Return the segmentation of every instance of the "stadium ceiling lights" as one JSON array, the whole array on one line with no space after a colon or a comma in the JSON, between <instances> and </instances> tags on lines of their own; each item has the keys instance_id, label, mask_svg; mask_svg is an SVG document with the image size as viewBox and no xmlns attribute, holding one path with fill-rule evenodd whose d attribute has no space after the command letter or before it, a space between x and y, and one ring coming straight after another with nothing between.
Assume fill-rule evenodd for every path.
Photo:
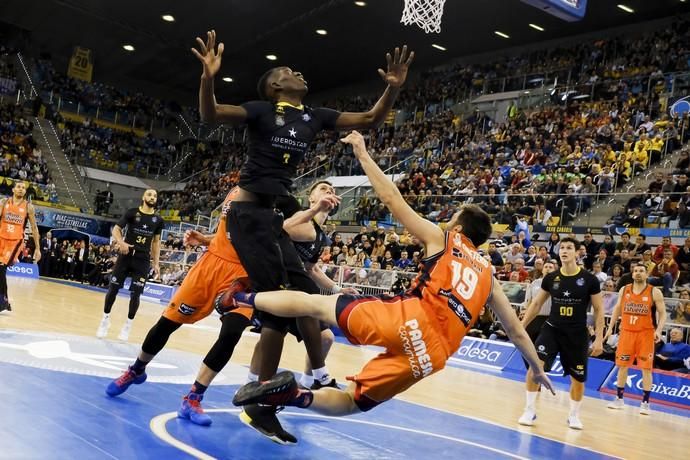
<instances>
[{"instance_id":1,"label":"stadium ceiling lights","mask_svg":"<svg viewBox=\"0 0 690 460\"><path fill-rule=\"evenodd\" d=\"M436 44L432 44L431 46L436 49L440 50L441 51L445 51L448 50L444 47L440 45Z\"/></svg>"},{"instance_id":2,"label":"stadium ceiling lights","mask_svg":"<svg viewBox=\"0 0 690 460\"><path fill-rule=\"evenodd\" d=\"M233 82L233 79L230 77L226 77L228 76L222 78L222 79L224 82L229 83Z\"/></svg>"},{"instance_id":3,"label":"stadium ceiling lights","mask_svg":"<svg viewBox=\"0 0 690 460\"><path fill-rule=\"evenodd\" d=\"M174 16L173 16L169 14L166 14L161 16L162 20L166 22L174 22L175 20Z\"/></svg>"},{"instance_id":4,"label":"stadium ceiling lights","mask_svg":"<svg viewBox=\"0 0 690 460\"><path fill-rule=\"evenodd\" d=\"M135 50L134 46L130 44L125 44L124 46L123 44L123 49L127 51L131 52Z\"/></svg>"},{"instance_id":5,"label":"stadium ceiling lights","mask_svg":"<svg viewBox=\"0 0 690 460\"><path fill-rule=\"evenodd\" d=\"M316 32L318 35L322 35L323 36L327 35L327 31L324 29L317 29Z\"/></svg>"},{"instance_id":6,"label":"stadium ceiling lights","mask_svg":"<svg viewBox=\"0 0 690 460\"><path fill-rule=\"evenodd\" d=\"M503 38L508 39L510 38L510 36L500 31L494 31L495 34Z\"/></svg>"},{"instance_id":7,"label":"stadium ceiling lights","mask_svg":"<svg viewBox=\"0 0 690 460\"><path fill-rule=\"evenodd\" d=\"M622 10L628 13L634 13L634 10L626 5L622 4L618 4L617 7Z\"/></svg>"},{"instance_id":8,"label":"stadium ceiling lights","mask_svg":"<svg viewBox=\"0 0 690 460\"><path fill-rule=\"evenodd\" d=\"M273 61L277 60L277 56L272 54L270 54L265 56L267 60Z\"/></svg>"},{"instance_id":9,"label":"stadium ceiling lights","mask_svg":"<svg viewBox=\"0 0 690 460\"><path fill-rule=\"evenodd\" d=\"M366 2L364 1L356 1L353 3L357 6L362 7L366 6Z\"/></svg>"},{"instance_id":10,"label":"stadium ceiling lights","mask_svg":"<svg viewBox=\"0 0 690 460\"><path fill-rule=\"evenodd\" d=\"M528 26L538 31L543 32L545 29L537 24L529 23Z\"/></svg>"}]
</instances>

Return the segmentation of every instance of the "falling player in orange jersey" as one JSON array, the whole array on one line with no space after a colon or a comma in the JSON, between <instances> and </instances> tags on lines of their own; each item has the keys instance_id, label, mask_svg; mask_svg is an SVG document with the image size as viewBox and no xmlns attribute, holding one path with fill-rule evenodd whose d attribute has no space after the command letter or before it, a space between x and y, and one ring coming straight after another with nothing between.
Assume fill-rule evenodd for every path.
<instances>
[{"instance_id":1,"label":"falling player in orange jersey","mask_svg":"<svg viewBox=\"0 0 690 460\"><path fill-rule=\"evenodd\" d=\"M606 336L610 336L619 317L621 317L619 342L616 352L616 365L618 369L617 380L617 397L607 405L612 409L620 409L625 408L623 398L629 367L637 360L636 366L642 369L643 381L643 398L640 408L640 414L649 415L650 411L649 399L652 385L652 374L655 344L661 340L661 335L666 319L666 309L662 292L657 288L647 283L648 274L646 266L642 263L633 266L632 271L633 283L622 287L619 292L618 302L614 308Z\"/></svg>"},{"instance_id":2,"label":"falling player in orange jersey","mask_svg":"<svg viewBox=\"0 0 690 460\"><path fill-rule=\"evenodd\" d=\"M491 266L475 249L491 235L490 217L477 206L466 206L454 216L445 233L436 225L421 217L406 203L394 183L389 180L368 154L363 137L354 131L342 141L350 144L379 197L405 227L424 243L428 256L424 261L424 268L406 294L396 296L312 295L291 291L253 293L239 292L239 282L217 300L217 308L230 310L249 306L278 315L292 317L308 315L330 324L339 326L352 343L383 346L387 350L367 363L357 375L347 378L352 382L346 390L327 388L314 391L298 388L292 372L281 372L269 381L249 383L240 389L233 400L236 405L259 403L294 406L311 409L326 415L346 415L368 410L402 392L419 381L443 368L447 360L459 347L463 337L476 321L482 308L488 303L497 315L516 346L535 370L534 380L552 391L552 384L542 369L533 345L498 283L494 283Z\"/></svg>"},{"instance_id":3,"label":"falling player in orange jersey","mask_svg":"<svg viewBox=\"0 0 690 460\"><path fill-rule=\"evenodd\" d=\"M0 311L11 310L8 298L7 285L7 267L13 265L17 260L23 249L24 243L24 232L27 219L29 220L35 245L34 256L34 263L38 263L41 258L39 235L35 217L35 211L33 205L25 199L26 191L26 184L22 181L17 181L12 189L13 195L8 198L0 200Z\"/></svg>"}]
</instances>

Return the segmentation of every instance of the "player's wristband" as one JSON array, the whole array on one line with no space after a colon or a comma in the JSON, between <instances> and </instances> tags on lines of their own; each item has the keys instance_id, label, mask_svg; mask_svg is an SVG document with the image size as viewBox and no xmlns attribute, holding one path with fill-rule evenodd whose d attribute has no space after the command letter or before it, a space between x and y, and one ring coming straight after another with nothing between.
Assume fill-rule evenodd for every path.
<instances>
[{"instance_id":1,"label":"player's wristband","mask_svg":"<svg viewBox=\"0 0 690 460\"><path fill-rule=\"evenodd\" d=\"M340 293L342 291L342 287L336 284L331 288L331 292L334 294Z\"/></svg>"}]
</instances>

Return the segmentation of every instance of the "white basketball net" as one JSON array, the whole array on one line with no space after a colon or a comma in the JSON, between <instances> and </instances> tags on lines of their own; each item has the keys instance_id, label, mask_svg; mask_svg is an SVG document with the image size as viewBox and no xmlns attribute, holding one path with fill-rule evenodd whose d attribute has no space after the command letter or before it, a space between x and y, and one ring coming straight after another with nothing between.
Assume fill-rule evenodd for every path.
<instances>
[{"instance_id":1,"label":"white basketball net","mask_svg":"<svg viewBox=\"0 0 690 460\"><path fill-rule=\"evenodd\" d=\"M441 22L445 0L403 0L405 1L401 22L406 25L415 24L421 28L427 33L440 33L441 29Z\"/></svg>"}]
</instances>

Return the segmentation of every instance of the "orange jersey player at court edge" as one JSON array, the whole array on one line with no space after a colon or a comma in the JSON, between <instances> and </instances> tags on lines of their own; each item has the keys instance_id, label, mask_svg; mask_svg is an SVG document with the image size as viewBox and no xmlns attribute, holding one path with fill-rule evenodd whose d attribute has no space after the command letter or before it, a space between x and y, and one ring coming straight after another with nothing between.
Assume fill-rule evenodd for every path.
<instances>
[{"instance_id":1,"label":"orange jersey player at court edge","mask_svg":"<svg viewBox=\"0 0 690 460\"><path fill-rule=\"evenodd\" d=\"M620 289L617 303L612 313L611 321L607 330L606 337L610 336L620 315L620 333L618 345L616 351L616 365L618 369L617 380L617 397L607 405L612 409L624 409L623 397L629 368L636 359L636 366L642 369L643 381L643 399L640 406L640 414L647 415L651 413L649 402L652 385L652 372L655 348L655 344L661 340L661 335L666 319L666 309L662 292L657 288L647 283L648 275L647 267L641 263L632 267L633 283L625 286Z\"/></svg>"},{"instance_id":2,"label":"orange jersey player at court edge","mask_svg":"<svg viewBox=\"0 0 690 460\"><path fill-rule=\"evenodd\" d=\"M406 203L394 183L389 180L368 154L363 137L354 131L342 140L350 144L380 199L409 231L423 242L429 255L424 261L424 268L406 294L396 296L310 295L292 291L280 291L256 293L241 292L241 283L236 283L217 302L217 309L231 309L249 306L281 316L294 317L308 315L341 328L351 343L383 346L386 351L367 363L359 373L349 378L352 382L346 390L327 388L313 391L299 388L291 372L281 372L269 381L249 383L238 390L233 400L234 405L257 403L295 406L310 409L326 415L346 415L368 410L404 391L417 382L443 368L448 358L458 349L462 339L477 319L482 308L486 303L493 309L513 342L535 371L534 381L553 391L552 385L542 368L533 345L498 283L493 283L491 266L477 253L476 247L484 243L491 233L490 217L477 206L466 206L454 215L446 233L436 225L421 217Z\"/></svg>"},{"instance_id":3,"label":"orange jersey player at court edge","mask_svg":"<svg viewBox=\"0 0 690 460\"><path fill-rule=\"evenodd\" d=\"M33 205L25 199L26 193L26 184L22 181L16 181L12 190L13 196L0 200L0 312L5 310L12 311L8 298L7 285L7 268L16 262L24 247L24 232L27 220L30 222L35 247L33 255L34 263L38 263L41 259L40 244L40 239L35 217L35 211Z\"/></svg>"}]
</instances>

